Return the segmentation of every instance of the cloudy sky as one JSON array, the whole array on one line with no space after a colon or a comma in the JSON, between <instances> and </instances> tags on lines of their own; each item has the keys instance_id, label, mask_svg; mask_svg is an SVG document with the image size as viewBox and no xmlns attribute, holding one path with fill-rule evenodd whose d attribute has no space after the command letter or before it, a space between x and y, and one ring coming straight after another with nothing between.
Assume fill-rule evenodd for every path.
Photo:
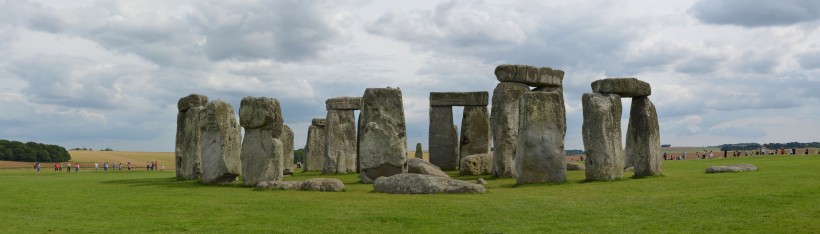
<instances>
[{"instance_id":1,"label":"cloudy sky","mask_svg":"<svg viewBox=\"0 0 820 234\"><path fill-rule=\"evenodd\" d=\"M401 87L408 129L408 145L427 144L428 96L430 91L491 91L497 83L492 70L499 64L525 64L566 70L564 81L567 122L566 149L582 149L581 130L582 117L581 94L591 91L590 82L607 77L636 77L652 84L652 99L659 111L662 143L680 146L696 146L743 142L819 141L820 120L820 2L814 0L592 1L134 1L0 1L0 139L41 142L66 146L141 151L173 151L178 98L197 92L231 103L236 110L243 96L266 96L280 99L286 124L294 128L297 148L303 147L311 118L325 116L324 100L338 96L361 96L366 87ZM628 118L629 99L624 99L624 128ZM460 108L456 108L456 122L460 122Z\"/></svg>"}]
</instances>

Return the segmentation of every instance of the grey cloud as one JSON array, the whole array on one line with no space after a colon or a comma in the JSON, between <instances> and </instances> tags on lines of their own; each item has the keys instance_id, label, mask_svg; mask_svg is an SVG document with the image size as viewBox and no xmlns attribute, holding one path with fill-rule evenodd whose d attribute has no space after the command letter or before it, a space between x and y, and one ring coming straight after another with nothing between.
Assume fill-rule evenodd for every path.
<instances>
[{"instance_id":1,"label":"grey cloud","mask_svg":"<svg viewBox=\"0 0 820 234\"><path fill-rule=\"evenodd\" d=\"M727 25L736 25L746 27L775 26L790 25L805 22L814 21L820 19L820 2L813 0L781 0L777 1L761 0L702 0L690 8L689 13L693 15L699 20L705 23Z\"/></svg>"},{"instance_id":2,"label":"grey cloud","mask_svg":"<svg viewBox=\"0 0 820 234\"><path fill-rule=\"evenodd\" d=\"M801 68L808 69L820 69L820 52L809 52L811 53L806 53L801 55L797 57L797 59L801 67Z\"/></svg>"},{"instance_id":3,"label":"grey cloud","mask_svg":"<svg viewBox=\"0 0 820 234\"><path fill-rule=\"evenodd\" d=\"M723 59L719 57L715 56L703 55L694 56L681 62L675 67L675 71L682 73L701 75L707 74L715 72L718 68Z\"/></svg>"}]
</instances>

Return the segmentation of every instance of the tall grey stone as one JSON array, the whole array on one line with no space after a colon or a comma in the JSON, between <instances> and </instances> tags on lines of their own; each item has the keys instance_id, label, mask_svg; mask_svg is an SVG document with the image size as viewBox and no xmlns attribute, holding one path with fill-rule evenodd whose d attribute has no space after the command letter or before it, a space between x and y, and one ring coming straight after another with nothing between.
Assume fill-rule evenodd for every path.
<instances>
[{"instance_id":1,"label":"tall grey stone","mask_svg":"<svg viewBox=\"0 0 820 234\"><path fill-rule=\"evenodd\" d=\"M415 158L423 159L423 154L422 147L421 143L417 143L416 145L415 154Z\"/></svg>"},{"instance_id":2,"label":"tall grey stone","mask_svg":"<svg viewBox=\"0 0 820 234\"><path fill-rule=\"evenodd\" d=\"M651 95L651 88L649 84L643 81L639 80L635 78L608 78L594 81L591 85L593 92L598 93L617 94L621 97L642 97Z\"/></svg>"},{"instance_id":3,"label":"tall grey stone","mask_svg":"<svg viewBox=\"0 0 820 234\"><path fill-rule=\"evenodd\" d=\"M469 155L489 153L490 151L490 127L488 111L486 106L465 106L464 108L462 121L459 151L459 159Z\"/></svg>"},{"instance_id":4,"label":"tall grey stone","mask_svg":"<svg viewBox=\"0 0 820 234\"><path fill-rule=\"evenodd\" d=\"M354 116L354 110L329 110L327 114L325 130L325 150L323 174L352 173L356 171L357 145L357 133L356 124Z\"/></svg>"},{"instance_id":5,"label":"tall grey stone","mask_svg":"<svg viewBox=\"0 0 820 234\"><path fill-rule=\"evenodd\" d=\"M583 113L584 120L583 121L582 132L585 150L587 157L585 162L586 170L585 169L586 180L593 181L605 181L614 180L622 178L624 166L624 158L621 143L621 133L620 122L622 110L620 97L616 94L584 93L582 97Z\"/></svg>"},{"instance_id":6,"label":"tall grey stone","mask_svg":"<svg viewBox=\"0 0 820 234\"><path fill-rule=\"evenodd\" d=\"M626 139L625 155L629 160L627 166L633 166L636 177L661 175L662 170L661 166L662 160L660 159L661 153L659 128L656 110L654 106L648 97L633 98L630 111L630 117L628 125Z\"/></svg>"},{"instance_id":7,"label":"tall grey stone","mask_svg":"<svg viewBox=\"0 0 820 234\"><path fill-rule=\"evenodd\" d=\"M363 183L370 183L377 178L390 176L407 172L407 151L405 118L401 90L396 88L367 88L364 93L362 103L360 133L358 153L359 157L360 176Z\"/></svg>"},{"instance_id":8,"label":"tall grey stone","mask_svg":"<svg viewBox=\"0 0 820 234\"><path fill-rule=\"evenodd\" d=\"M566 170L564 144L564 140L566 132L566 114L562 95L557 92L526 92L519 98L519 123L515 164L516 183L520 184L531 183L560 183L566 181Z\"/></svg>"},{"instance_id":9,"label":"tall grey stone","mask_svg":"<svg viewBox=\"0 0 820 234\"><path fill-rule=\"evenodd\" d=\"M207 96L198 94L191 94L178 100L177 130L176 135L175 158L175 170L177 178L182 179L195 179L200 178L202 174L201 167L201 133L199 127L199 121L200 115L208 101Z\"/></svg>"},{"instance_id":10,"label":"tall grey stone","mask_svg":"<svg viewBox=\"0 0 820 234\"><path fill-rule=\"evenodd\" d=\"M458 137L453 120L453 111L451 106L431 106L429 114L429 124L428 153L429 161L443 170L453 170L457 168L459 162L458 159L459 154L458 151L459 146L458 141Z\"/></svg>"},{"instance_id":11,"label":"tall grey stone","mask_svg":"<svg viewBox=\"0 0 820 234\"><path fill-rule=\"evenodd\" d=\"M283 149L283 174L292 174L294 171L293 165L294 157L294 134L291 128L287 125L283 125L283 129L282 134L278 138L282 141Z\"/></svg>"},{"instance_id":12,"label":"tall grey stone","mask_svg":"<svg viewBox=\"0 0 820 234\"><path fill-rule=\"evenodd\" d=\"M495 70L495 74L498 81L503 82L512 82L526 84L535 87L561 87L564 74L563 71L546 67L537 67L526 65L499 65Z\"/></svg>"},{"instance_id":13,"label":"tall grey stone","mask_svg":"<svg viewBox=\"0 0 820 234\"><path fill-rule=\"evenodd\" d=\"M261 181L273 181L282 180L283 172L283 146L282 142L279 138L283 133L284 126L279 103L277 99L264 97L249 97L242 98L240 105L239 115L240 119L240 125L245 128L245 132L240 155L242 170L243 185L248 186L254 186Z\"/></svg>"},{"instance_id":14,"label":"tall grey stone","mask_svg":"<svg viewBox=\"0 0 820 234\"><path fill-rule=\"evenodd\" d=\"M304 171L320 171L324 168L325 132L325 119L314 118L311 125L308 129L307 140L306 145L304 149L305 153L304 163L303 167Z\"/></svg>"},{"instance_id":15,"label":"tall grey stone","mask_svg":"<svg viewBox=\"0 0 820 234\"><path fill-rule=\"evenodd\" d=\"M231 105L221 100L217 100L208 103L203 111L200 115L199 125L202 136L201 155L202 159L202 181L205 183L229 183L235 181L238 176L242 174L241 170L240 151L242 138L241 133L241 128L236 120L234 111Z\"/></svg>"},{"instance_id":16,"label":"tall grey stone","mask_svg":"<svg viewBox=\"0 0 820 234\"><path fill-rule=\"evenodd\" d=\"M519 120L518 100L521 95L530 90L527 85L519 83L505 82L500 82L493 91L491 116L493 145L493 176L501 178L510 178L514 175L513 171L514 159L516 152L516 148L518 132L518 118Z\"/></svg>"}]
</instances>

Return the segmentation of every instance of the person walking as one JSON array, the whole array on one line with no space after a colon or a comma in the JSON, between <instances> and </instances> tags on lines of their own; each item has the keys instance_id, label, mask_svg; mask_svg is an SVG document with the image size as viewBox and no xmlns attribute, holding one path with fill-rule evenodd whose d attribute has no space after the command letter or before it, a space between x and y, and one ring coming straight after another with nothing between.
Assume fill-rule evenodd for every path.
<instances>
[{"instance_id":1,"label":"person walking","mask_svg":"<svg viewBox=\"0 0 820 234\"><path fill-rule=\"evenodd\" d=\"M71 171L72 164L69 162L68 161L67 168L67 172L70 173Z\"/></svg>"},{"instance_id":2,"label":"person walking","mask_svg":"<svg viewBox=\"0 0 820 234\"><path fill-rule=\"evenodd\" d=\"M131 169L131 163L129 162L127 162L127 168L129 172Z\"/></svg>"},{"instance_id":3,"label":"person walking","mask_svg":"<svg viewBox=\"0 0 820 234\"><path fill-rule=\"evenodd\" d=\"M79 172L80 166L80 164L79 163L75 163L75 173Z\"/></svg>"},{"instance_id":4,"label":"person walking","mask_svg":"<svg viewBox=\"0 0 820 234\"><path fill-rule=\"evenodd\" d=\"M38 173L40 173L40 164L38 161L34 166L35 171Z\"/></svg>"},{"instance_id":5,"label":"person walking","mask_svg":"<svg viewBox=\"0 0 820 234\"><path fill-rule=\"evenodd\" d=\"M96 171L98 171L98 166L99 168L98 162L94 162L95 170Z\"/></svg>"},{"instance_id":6,"label":"person walking","mask_svg":"<svg viewBox=\"0 0 820 234\"><path fill-rule=\"evenodd\" d=\"M106 171L106 173L109 167L109 163L106 161L105 163L104 161L104 165L103 168L104 166L104 171Z\"/></svg>"},{"instance_id":7,"label":"person walking","mask_svg":"<svg viewBox=\"0 0 820 234\"><path fill-rule=\"evenodd\" d=\"M120 170L121 172L122 168L122 163L120 163L122 162L118 163L118 170Z\"/></svg>"},{"instance_id":8,"label":"person walking","mask_svg":"<svg viewBox=\"0 0 820 234\"><path fill-rule=\"evenodd\" d=\"M55 172L59 171L60 167L59 168L59 163L55 163L54 166L54 168Z\"/></svg>"}]
</instances>

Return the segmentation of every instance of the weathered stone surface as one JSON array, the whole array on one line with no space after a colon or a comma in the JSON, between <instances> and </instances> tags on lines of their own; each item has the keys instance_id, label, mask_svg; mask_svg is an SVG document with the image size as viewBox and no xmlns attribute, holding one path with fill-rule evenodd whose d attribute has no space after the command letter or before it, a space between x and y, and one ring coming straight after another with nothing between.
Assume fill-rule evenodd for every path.
<instances>
[{"instance_id":1,"label":"weathered stone surface","mask_svg":"<svg viewBox=\"0 0 820 234\"><path fill-rule=\"evenodd\" d=\"M429 118L428 157L430 162L444 170L453 170L457 168L459 155L458 151L459 145L457 132L453 123L453 114L452 107L430 107Z\"/></svg>"},{"instance_id":2,"label":"weathered stone surface","mask_svg":"<svg viewBox=\"0 0 820 234\"><path fill-rule=\"evenodd\" d=\"M281 140L272 137L272 130L254 129L246 129L240 156L242 165L242 178L244 186L255 186L261 181L278 181L283 179L283 145Z\"/></svg>"},{"instance_id":3,"label":"weathered stone surface","mask_svg":"<svg viewBox=\"0 0 820 234\"><path fill-rule=\"evenodd\" d=\"M479 154L471 155L461 158L460 163L459 171L459 175L491 175L493 167L493 155L489 153L484 154Z\"/></svg>"},{"instance_id":4,"label":"weathered stone surface","mask_svg":"<svg viewBox=\"0 0 820 234\"><path fill-rule=\"evenodd\" d=\"M314 119L314 124L308 127L308 132L306 145L304 149L305 153L304 163L303 167L304 171L318 171L322 170L324 166L325 145L325 132L324 119L321 119L322 125L315 124L317 119Z\"/></svg>"},{"instance_id":5,"label":"weathered stone surface","mask_svg":"<svg viewBox=\"0 0 820 234\"><path fill-rule=\"evenodd\" d=\"M241 100L239 112L240 121L240 125L246 129L258 129L271 130L275 137L281 134L283 126L283 120L280 105L278 100L274 98L262 97L254 97L248 96Z\"/></svg>"},{"instance_id":6,"label":"weathered stone surface","mask_svg":"<svg viewBox=\"0 0 820 234\"><path fill-rule=\"evenodd\" d=\"M364 91L361 114L360 141L358 150L361 182L370 183L378 177L390 176L407 172L407 149L405 120L401 90L394 88L368 88Z\"/></svg>"},{"instance_id":7,"label":"weathered stone surface","mask_svg":"<svg viewBox=\"0 0 820 234\"><path fill-rule=\"evenodd\" d=\"M323 118L313 118L311 122L312 125L315 126L319 126L323 127L326 126L326 120Z\"/></svg>"},{"instance_id":8,"label":"weathered stone surface","mask_svg":"<svg viewBox=\"0 0 820 234\"><path fill-rule=\"evenodd\" d=\"M200 113L203 112L205 108L201 106L189 107L186 111L178 113L175 158L176 176L180 179L195 179L200 178L202 174L201 167L201 152L202 138L199 126Z\"/></svg>"},{"instance_id":9,"label":"weathered stone surface","mask_svg":"<svg viewBox=\"0 0 820 234\"><path fill-rule=\"evenodd\" d=\"M526 65L512 65L504 64L497 67L495 71L495 75L500 82L512 82L525 84L536 87L561 87L564 74L563 71L546 67L537 67Z\"/></svg>"},{"instance_id":10,"label":"weathered stone surface","mask_svg":"<svg viewBox=\"0 0 820 234\"><path fill-rule=\"evenodd\" d=\"M485 90L480 92L430 92L430 106L487 106L489 94Z\"/></svg>"},{"instance_id":11,"label":"weathered stone surface","mask_svg":"<svg viewBox=\"0 0 820 234\"><path fill-rule=\"evenodd\" d=\"M422 147L421 143L417 143L415 152L414 153L415 158L423 159L423 154Z\"/></svg>"},{"instance_id":12,"label":"weathered stone surface","mask_svg":"<svg viewBox=\"0 0 820 234\"><path fill-rule=\"evenodd\" d=\"M326 100L326 108L329 112L329 110L357 110L361 109L362 99L361 97L337 97Z\"/></svg>"},{"instance_id":13,"label":"weathered stone surface","mask_svg":"<svg viewBox=\"0 0 820 234\"><path fill-rule=\"evenodd\" d=\"M585 93L582 97L583 113L584 119L582 128L582 132L585 150L587 157L585 164L586 168L585 172L587 180L594 181L604 181L621 179L623 174L624 162L623 151L621 147L621 131L620 124L622 109L620 97L616 94Z\"/></svg>"},{"instance_id":14,"label":"weathered stone surface","mask_svg":"<svg viewBox=\"0 0 820 234\"><path fill-rule=\"evenodd\" d=\"M445 177L450 177L438 167L422 159L416 158L412 158L408 160L407 165L408 169L408 173L420 174L424 174Z\"/></svg>"},{"instance_id":15,"label":"weathered stone surface","mask_svg":"<svg viewBox=\"0 0 820 234\"><path fill-rule=\"evenodd\" d=\"M240 150L242 138L241 133L241 129L235 118L235 114L231 105L221 100L217 100L207 104L204 110L200 115L199 125L202 136L201 154L202 160L202 181L205 183L228 183L236 181L236 179L241 173Z\"/></svg>"},{"instance_id":16,"label":"weathered stone surface","mask_svg":"<svg viewBox=\"0 0 820 234\"><path fill-rule=\"evenodd\" d=\"M488 182L482 178L478 178L476 182L477 184L484 185L488 184Z\"/></svg>"},{"instance_id":17,"label":"weathered stone surface","mask_svg":"<svg viewBox=\"0 0 820 234\"><path fill-rule=\"evenodd\" d=\"M651 96L651 88L649 84L635 78L608 78L595 81L591 84L593 93L616 94L622 97L636 97Z\"/></svg>"},{"instance_id":18,"label":"weathered stone surface","mask_svg":"<svg viewBox=\"0 0 820 234\"><path fill-rule=\"evenodd\" d=\"M529 91L529 87L525 84L506 82L501 82L495 88L493 94L491 116L493 144L493 176L503 178L510 178L514 176L513 169L517 138L518 134L518 121L519 117L518 102L519 97L524 93Z\"/></svg>"},{"instance_id":19,"label":"weathered stone surface","mask_svg":"<svg viewBox=\"0 0 820 234\"><path fill-rule=\"evenodd\" d=\"M404 173L386 177L380 177L374 181L374 191L394 194L424 194L447 193L463 194L466 193L483 193L487 190L481 185L459 180L444 177L420 174Z\"/></svg>"},{"instance_id":20,"label":"weathered stone surface","mask_svg":"<svg viewBox=\"0 0 820 234\"><path fill-rule=\"evenodd\" d=\"M658 121L656 110L654 106L648 97L638 97L632 99L631 109L626 138L625 156L627 162L626 166L633 166L634 168L636 177L651 176L656 176L661 175L662 171L661 162L662 164L661 154L662 156Z\"/></svg>"},{"instance_id":21,"label":"weathered stone surface","mask_svg":"<svg viewBox=\"0 0 820 234\"><path fill-rule=\"evenodd\" d=\"M178 101L178 109L180 112L184 112L193 107L204 107L208 102L208 97L204 95L200 94L191 94L187 96L182 98Z\"/></svg>"},{"instance_id":22,"label":"weathered stone surface","mask_svg":"<svg viewBox=\"0 0 820 234\"><path fill-rule=\"evenodd\" d=\"M519 129L515 162L515 175L517 184L534 183L560 183L566 181L566 170L564 144L564 139L566 132L566 114L562 96L556 92L526 92L519 99Z\"/></svg>"},{"instance_id":23,"label":"weathered stone surface","mask_svg":"<svg viewBox=\"0 0 820 234\"><path fill-rule=\"evenodd\" d=\"M489 117L486 106L464 106L461 130L461 135L459 149L459 159L474 154L482 154L490 152L490 128Z\"/></svg>"},{"instance_id":24,"label":"weathered stone surface","mask_svg":"<svg viewBox=\"0 0 820 234\"><path fill-rule=\"evenodd\" d=\"M282 141L283 149L283 163L282 161L283 169L283 174L292 174L294 171L294 167L293 163L294 159L294 134L291 128L287 125L283 125L283 130L281 134L278 138Z\"/></svg>"},{"instance_id":25,"label":"weathered stone surface","mask_svg":"<svg viewBox=\"0 0 820 234\"><path fill-rule=\"evenodd\" d=\"M337 179L333 178L314 178L306 181L264 181L260 182L256 185L258 189L294 190L317 191L332 192L339 192L345 189L343 182Z\"/></svg>"},{"instance_id":26,"label":"weathered stone surface","mask_svg":"<svg viewBox=\"0 0 820 234\"><path fill-rule=\"evenodd\" d=\"M325 138L325 150L323 174L352 173L356 171L357 145L357 133L356 124L353 110L329 110L326 117L327 124L325 128L326 133Z\"/></svg>"},{"instance_id":27,"label":"weathered stone surface","mask_svg":"<svg viewBox=\"0 0 820 234\"><path fill-rule=\"evenodd\" d=\"M758 169L755 165L749 164L733 164L735 165L713 166L712 166L706 169L706 173L713 173L734 172L738 172L757 171Z\"/></svg>"},{"instance_id":28,"label":"weathered stone surface","mask_svg":"<svg viewBox=\"0 0 820 234\"><path fill-rule=\"evenodd\" d=\"M566 165L567 170L570 171L580 171L585 170L585 168L584 164L571 162L568 162Z\"/></svg>"}]
</instances>

